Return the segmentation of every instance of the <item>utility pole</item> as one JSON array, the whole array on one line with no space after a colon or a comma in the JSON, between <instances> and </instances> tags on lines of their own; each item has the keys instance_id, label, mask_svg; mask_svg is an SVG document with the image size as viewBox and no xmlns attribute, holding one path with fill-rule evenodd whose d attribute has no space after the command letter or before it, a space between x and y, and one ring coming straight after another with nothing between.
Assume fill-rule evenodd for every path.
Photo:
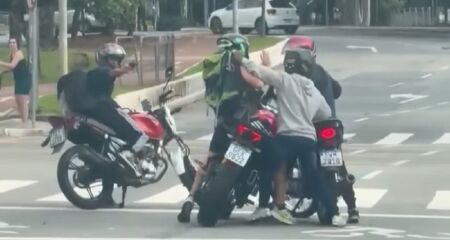
<instances>
[{"instance_id":1,"label":"utility pole","mask_svg":"<svg viewBox=\"0 0 450 240\"><path fill-rule=\"evenodd\" d=\"M39 75L38 68L38 58L39 36L39 19L38 14L39 10L37 4L37 0L28 0L29 18L29 24L31 32L29 39L31 43L30 45L31 55L32 65L31 63L32 69L32 82L31 105L31 113L32 127L35 128L36 126L36 114L38 99L38 86L39 88L38 79Z\"/></svg>"},{"instance_id":2,"label":"utility pole","mask_svg":"<svg viewBox=\"0 0 450 240\"><path fill-rule=\"evenodd\" d=\"M209 7L208 0L204 0L204 23L205 27L208 27L208 23Z\"/></svg>"},{"instance_id":3,"label":"utility pole","mask_svg":"<svg viewBox=\"0 0 450 240\"><path fill-rule=\"evenodd\" d=\"M326 0L325 3L325 18L326 26L330 25L329 24L329 0Z\"/></svg>"},{"instance_id":4,"label":"utility pole","mask_svg":"<svg viewBox=\"0 0 450 240\"><path fill-rule=\"evenodd\" d=\"M260 22L261 24L262 25L258 27L261 27L261 36L265 36L266 32L266 23L265 25L266 21L266 1L262 1L262 12L261 16L262 21Z\"/></svg>"},{"instance_id":5,"label":"utility pole","mask_svg":"<svg viewBox=\"0 0 450 240\"><path fill-rule=\"evenodd\" d=\"M68 29L67 28L67 0L59 0L59 51L60 57L61 71L61 75L64 75L68 73L68 50L67 33Z\"/></svg>"},{"instance_id":6,"label":"utility pole","mask_svg":"<svg viewBox=\"0 0 450 240\"><path fill-rule=\"evenodd\" d=\"M233 0L233 29L234 33L239 33L238 18L238 0Z\"/></svg>"}]
</instances>

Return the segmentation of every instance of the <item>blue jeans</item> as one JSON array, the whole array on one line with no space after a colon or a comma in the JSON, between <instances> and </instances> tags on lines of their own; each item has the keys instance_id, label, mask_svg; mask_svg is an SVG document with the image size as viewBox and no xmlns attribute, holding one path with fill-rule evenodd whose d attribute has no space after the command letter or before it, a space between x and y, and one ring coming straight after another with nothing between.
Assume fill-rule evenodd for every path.
<instances>
[{"instance_id":1,"label":"blue jeans","mask_svg":"<svg viewBox=\"0 0 450 240\"><path fill-rule=\"evenodd\" d=\"M294 136L278 135L275 140L283 155L281 156L289 163L299 158L301 165L304 169L305 179L310 187L314 185L317 187L311 192L314 198L321 200L328 210L331 215L334 215L338 213L337 198L325 179L323 172L319 170L317 155L317 144L314 140L304 137Z\"/></svg>"}]
</instances>

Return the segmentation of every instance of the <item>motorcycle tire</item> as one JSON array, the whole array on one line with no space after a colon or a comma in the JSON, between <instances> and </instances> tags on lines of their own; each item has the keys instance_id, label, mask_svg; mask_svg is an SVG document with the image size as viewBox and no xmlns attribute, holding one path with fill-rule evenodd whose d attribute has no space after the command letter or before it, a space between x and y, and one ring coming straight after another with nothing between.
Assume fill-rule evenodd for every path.
<instances>
[{"instance_id":1,"label":"motorcycle tire","mask_svg":"<svg viewBox=\"0 0 450 240\"><path fill-rule=\"evenodd\" d=\"M306 210L298 212L299 211L295 211L296 209L295 207L293 211L291 211L291 215L296 218L308 218L315 214L317 211L318 201L315 199L313 199L311 204Z\"/></svg>"},{"instance_id":2,"label":"motorcycle tire","mask_svg":"<svg viewBox=\"0 0 450 240\"><path fill-rule=\"evenodd\" d=\"M235 207L235 205L231 203L227 202L223 209L221 216L221 219L226 220L230 219L232 213Z\"/></svg>"},{"instance_id":3,"label":"motorcycle tire","mask_svg":"<svg viewBox=\"0 0 450 240\"><path fill-rule=\"evenodd\" d=\"M201 190L199 202L199 211L197 216L197 220L199 224L205 227L212 227L216 225L219 219L219 218L223 217L224 209L227 205L228 198L227 197L234 185L239 175L242 170L242 168L233 164L233 166L227 166L226 167L227 163L223 163L219 165L212 171L216 171L210 176L205 185Z\"/></svg>"},{"instance_id":4,"label":"motorcycle tire","mask_svg":"<svg viewBox=\"0 0 450 240\"><path fill-rule=\"evenodd\" d=\"M85 199L79 196L74 190L70 183L68 174L69 166L71 162L81 151L85 151L87 147L85 146L77 145L68 149L61 157L58 163L57 170L57 177L59 186L65 197L75 206L81 209L91 210L99 208L105 205L110 201L114 187L114 183L107 177L102 178L102 184L103 188L99 195L93 199ZM84 163L89 165L89 160L85 159L81 159Z\"/></svg>"}]
</instances>

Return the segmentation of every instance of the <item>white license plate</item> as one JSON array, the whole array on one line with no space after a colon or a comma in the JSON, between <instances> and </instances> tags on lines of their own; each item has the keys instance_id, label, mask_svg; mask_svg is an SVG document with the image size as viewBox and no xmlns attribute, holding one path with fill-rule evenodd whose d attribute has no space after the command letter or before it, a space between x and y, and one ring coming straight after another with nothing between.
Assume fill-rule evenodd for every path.
<instances>
[{"instance_id":1,"label":"white license plate","mask_svg":"<svg viewBox=\"0 0 450 240\"><path fill-rule=\"evenodd\" d=\"M324 167L335 167L342 166L343 164L343 159L342 152L339 150L333 150L329 151L321 151L320 154L320 158L321 166Z\"/></svg>"},{"instance_id":2,"label":"white license plate","mask_svg":"<svg viewBox=\"0 0 450 240\"><path fill-rule=\"evenodd\" d=\"M49 146L52 148L59 144L63 143L66 139L65 131L64 128L56 128L58 129L53 129L50 133L50 139Z\"/></svg>"},{"instance_id":3,"label":"white license plate","mask_svg":"<svg viewBox=\"0 0 450 240\"><path fill-rule=\"evenodd\" d=\"M225 155L225 158L233 162L242 167L244 167L248 161L250 157L252 152L249 148L242 146L237 143L233 142L228 149Z\"/></svg>"}]
</instances>

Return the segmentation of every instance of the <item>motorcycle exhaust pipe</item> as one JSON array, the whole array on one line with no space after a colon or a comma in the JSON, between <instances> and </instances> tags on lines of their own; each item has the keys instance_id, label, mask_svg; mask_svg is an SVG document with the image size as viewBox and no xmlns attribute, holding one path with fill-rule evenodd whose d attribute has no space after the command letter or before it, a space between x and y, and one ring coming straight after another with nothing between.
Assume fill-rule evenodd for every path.
<instances>
[{"instance_id":1,"label":"motorcycle exhaust pipe","mask_svg":"<svg viewBox=\"0 0 450 240\"><path fill-rule=\"evenodd\" d=\"M87 160L92 163L101 170L106 172L107 173L111 173L112 168L112 164L111 160L96 152L90 149L84 147L83 151L80 151L79 155L81 159L83 159Z\"/></svg>"}]
</instances>

